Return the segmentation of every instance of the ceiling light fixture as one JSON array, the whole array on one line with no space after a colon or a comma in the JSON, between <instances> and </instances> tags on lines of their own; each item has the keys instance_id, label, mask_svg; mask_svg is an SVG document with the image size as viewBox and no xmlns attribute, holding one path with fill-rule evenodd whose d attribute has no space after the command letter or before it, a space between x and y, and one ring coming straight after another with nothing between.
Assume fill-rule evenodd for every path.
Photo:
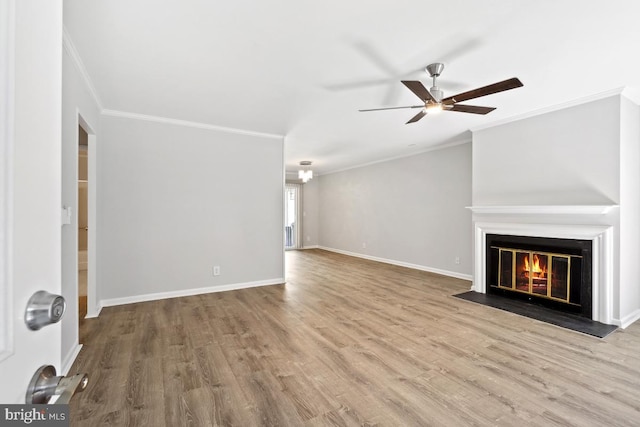
<instances>
[{"instance_id":1,"label":"ceiling light fixture","mask_svg":"<svg viewBox=\"0 0 640 427\"><path fill-rule=\"evenodd\" d=\"M303 183L307 183L309 180L313 178L313 171L309 168L305 170L304 166L305 167L310 167L312 163L311 161L302 161L299 163L302 168L298 171L298 175L299 179L301 179Z\"/></svg>"}]
</instances>

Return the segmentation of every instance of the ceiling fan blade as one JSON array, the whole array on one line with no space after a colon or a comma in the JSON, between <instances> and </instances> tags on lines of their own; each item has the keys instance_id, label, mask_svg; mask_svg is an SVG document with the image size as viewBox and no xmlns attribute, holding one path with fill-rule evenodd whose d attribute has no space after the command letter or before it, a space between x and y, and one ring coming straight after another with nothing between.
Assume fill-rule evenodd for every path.
<instances>
[{"instance_id":1,"label":"ceiling fan blade","mask_svg":"<svg viewBox=\"0 0 640 427\"><path fill-rule=\"evenodd\" d=\"M426 111L422 110L407 122L405 123L407 124L416 122L426 115L427 114Z\"/></svg>"},{"instance_id":2,"label":"ceiling fan blade","mask_svg":"<svg viewBox=\"0 0 640 427\"><path fill-rule=\"evenodd\" d=\"M424 108L424 105L419 105L417 106L409 106L389 107L380 108L368 109L363 109L357 111L361 112L379 111L386 110L403 109Z\"/></svg>"},{"instance_id":3,"label":"ceiling fan blade","mask_svg":"<svg viewBox=\"0 0 640 427\"><path fill-rule=\"evenodd\" d=\"M419 81L404 81L400 81L425 103L429 101L433 102L437 102L423 84Z\"/></svg>"},{"instance_id":4,"label":"ceiling fan blade","mask_svg":"<svg viewBox=\"0 0 640 427\"><path fill-rule=\"evenodd\" d=\"M524 86L518 78L512 78L507 80L506 80L462 93L446 98L441 101L444 103L454 103L485 96L496 93L516 88Z\"/></svg>"},{"instance_id":5,"label":"ceiling fan blade","mask_svg":"<svg viewBox=\"0 0 640 427\"><path fill-rule=\"evenodd\" d=\"M455 104L452 108L447 108L446 111L454 111L468 113L479 114L483 114L481 115L487 114L496 109L495 107L490 107L478 106L459 104Z\"/></svg>"}]
</instances>

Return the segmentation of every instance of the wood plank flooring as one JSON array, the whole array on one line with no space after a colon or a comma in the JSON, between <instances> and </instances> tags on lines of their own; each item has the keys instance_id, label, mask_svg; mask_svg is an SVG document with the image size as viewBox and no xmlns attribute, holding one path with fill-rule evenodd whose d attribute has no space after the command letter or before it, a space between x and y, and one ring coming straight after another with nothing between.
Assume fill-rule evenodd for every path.
<instances>
[{"instance_id":1,"label":"wood plank flooring","mask_svg":"<svg viewBox=\"0 0 640 427\"><path fill-rule=\"evenodd\" d=\"M99 318L83 321L80 340L85 344L71 371L89 373L88 389L74 397L71 407L72 426L331 426L635 426L640 425L640 322L600 339L451 297L470 288L470 282L317 250L287 252L287 284L105 308Z\"/></svg>"}]
</instances>

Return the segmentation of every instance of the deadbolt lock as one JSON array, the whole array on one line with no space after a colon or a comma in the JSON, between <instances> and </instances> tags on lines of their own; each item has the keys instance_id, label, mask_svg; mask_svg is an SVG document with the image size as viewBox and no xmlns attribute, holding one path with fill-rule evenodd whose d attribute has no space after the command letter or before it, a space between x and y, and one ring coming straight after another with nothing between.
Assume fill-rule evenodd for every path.
<instances>
[{"instance_id":1,"label":"deadbolt lock","mask_svg":"<svg viewBox=\"0 0 640 427\"><path fill-rule=\"evenodd\" d=\"M66 303L64 297L41 290L33 294L28 302L25 314L25 322L30 330L39 330L44 326L58 322L64 314L66 307Z\"/></svg>"}]
</instances>

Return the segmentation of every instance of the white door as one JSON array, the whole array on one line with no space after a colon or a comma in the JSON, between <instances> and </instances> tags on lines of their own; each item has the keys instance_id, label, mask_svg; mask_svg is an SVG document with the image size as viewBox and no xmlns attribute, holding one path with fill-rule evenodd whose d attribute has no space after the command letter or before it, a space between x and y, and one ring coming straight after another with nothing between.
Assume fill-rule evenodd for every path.
<instances>
[{"instance_id":1,"label":"white door","mask_svg":"<svg viewBox=\"0 0 640 427\"><path fill-rule=\"evenodd\" d=\"M37 331L28 330L23 319L28 299L39 289L58 294L61 290L61 217L61 94L62 72L62 0L2 0L0 4L0 267L0 380L0 403L24 403L26 389L33 374L41 365L50 364L61 370L60 324L49 325Z\"/></svg>"}]
</instances>

